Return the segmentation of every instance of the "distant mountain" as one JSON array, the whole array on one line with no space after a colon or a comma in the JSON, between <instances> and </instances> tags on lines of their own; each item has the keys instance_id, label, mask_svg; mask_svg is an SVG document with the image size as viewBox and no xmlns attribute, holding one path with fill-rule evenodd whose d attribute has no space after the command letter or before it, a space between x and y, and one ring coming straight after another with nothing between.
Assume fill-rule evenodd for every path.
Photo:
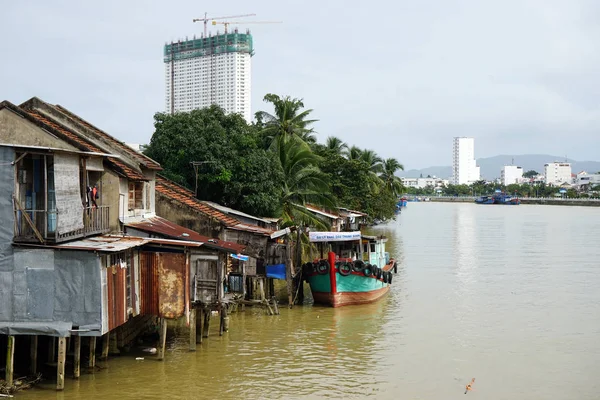
<instances>
[{"instance_id":1,"label":"distant mountain","mask_svg":"<svg viewBox=\"0 0 600 400\"><path fill-rule=\"evenodd\" d=\"M524 172L530 170L534 170L539 173L543 173L545 163L556 161L565 161L564 157L540 154L528 154L524 155L500 155L492 157L478 159L477 163L480 167L482 179L494 179L500 177L500 172L503 166L508 165L514 165L521 166ZM405 177L417 178L421 176L426 177L429 175L447 179L452 176L452 166L437 166L420 169L413 169L402 172L398 175ZM596 161L578 161L571 159L566 160L572 164L572 169L573 173L584 171L594 173L600 171L600 162Z\"/></svg>"}]
</instances>

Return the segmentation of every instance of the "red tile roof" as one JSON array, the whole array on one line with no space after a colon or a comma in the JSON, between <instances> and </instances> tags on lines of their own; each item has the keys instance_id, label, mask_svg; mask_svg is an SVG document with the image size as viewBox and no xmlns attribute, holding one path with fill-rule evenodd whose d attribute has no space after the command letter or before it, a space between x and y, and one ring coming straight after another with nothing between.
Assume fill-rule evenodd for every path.
<instances>
[{"instance_id":1,"label":"red tile roof","mask_svg":"<svg viewBox=\"0 0 600 400\"><path fill-rule=\"evenodd\" d=\"M213 248L227 252L238 253L242 253L245 248L245 246L233 242L229 242L207 237L187 228L183 227L163 218L157 216L137 222L129 222L124 225L143 231L159 234L170 238L188 241L201 242L206 247Z\"/></svg>"},{"instance_id":2,"label":"red tile roof","mask_svg":"<svg viewBox=\"0 0 600 400\"><path fill-rule=\"evenodd\" d=\"M169 180L160 176L156 176L156 191L166 196L190 207L201 213L217 220L230 229L243 231L265 235L270 235L274 230L253 225L245 224L233 217L195 198L194 193L188 189Z\"/></svg>"},{"instance_id":3,"label":"red tile roof","mask_svg":"<svg viewBox=\"0 0 600 400\"><path fill-rule=\"evenodd\" d=\"M160 171L162 168L159 163L141 153L136 151L107 133L101 130L67 109L59 105L50 105L53 107L85 127L91 130L101 137L113 144L142 164L146 168Z\"/></svg>"},{"instance_id":4,"label":"red tile roof","mask_svg":"<svg viewBox=\"0 0 600 400\"><path fill-rule=\"evenodd\" d=\"M104 151L85 139L67 129L61 125L53 121L39 113L34 111L27 111L27 114L36 121L44 125L57 134L65 139L69 142L86 151L101 153L104 153ZM129 167L115 157L108 157L109 162L118 169L128 178L134 180L149 180L140 173Z\"/></svg>"},{"instance_id":5,"label":"red tile roof","mask_svg":"<svg viewBox=\"0 0 600 400\"><path fill-rule=\"evenodd\" d=\"M236 219L231 217L203 203L194 197L193 196L192 192L162 177L156 176L156 191L170 198L178 201L206 215L219 221L228 227L232 227L241 223Z\"/></svg>"}]
</instances>

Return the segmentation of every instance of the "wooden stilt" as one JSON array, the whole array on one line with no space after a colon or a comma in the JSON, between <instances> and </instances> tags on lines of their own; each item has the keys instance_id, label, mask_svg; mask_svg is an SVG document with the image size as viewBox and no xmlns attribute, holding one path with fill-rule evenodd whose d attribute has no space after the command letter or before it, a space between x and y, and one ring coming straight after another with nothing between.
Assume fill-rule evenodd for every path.
<instances>
[{"instance_id":1,"label":"wooden stilt","mask_svg":"<svg viewBox=\"0 0 600 400\"><path fill-rule=\"evenodd\" d=\"M228 309L227 305L225 305L222 310L223 320L223 330L224 332L228 332L229 330L229 325L230 319L228 313Z\"/></svg>"},{"instance_id":2,"label":"wooden stilt","mask_svg":"<svg viewBox=\"0 0 600 400\"><path fill-rule=\"evenodd\" d=\"M73 377L77 380L80 376L81 356L81 337L79 336L75 336L74 339L74 364Z\"/></svg>"},{"instance_id":3,"label":"wooden stilt","mask_svg":"<svg viewBox=\"0 0 600 400\"><path fill-rule=\"evenodd\" d=\"M190 311L189 335L189 350L192 351L196 351L196 342L197 338L196 331L196 309L192 308Z\"/></svg>"},{"instance_id":4,"label":"wooden stilt","mask_svg":"<svg viewBox=\"0 0 600 400\"><path fill-rule=\"evenodd\" d=\"M50 337L48 351L48 363L52 364L54 362L56 354L56 338L54 337Z\"/></svg>"},{"instance_id":5,"label":"wooden stilt","mask_svg":"<svg viewBox=\"0 0 600 400\"><path fill-rule=\"evenodd\" d=\"M272 299L273 307L275 315L279 315L280 313L278 308L278 304L277 300L275 296L273 296Z\"/></svg>"},{"instance_id":6,"label":"wooden stilt","mask_svg":"<svg viewBox=\"0 0 600 400\"><path fill-rule=\"evenodd\" d=\"M67 350L66 345L66 338L61 336L58 340L58 351L57 374L57 383L56 390L61 391L59 390L64 390L65 366L66 354Z\"/></svg>"},{"instance_id":7,"label":"wooden stilt","mask_svg":"<svg viewBox=\"0 0 600 400\"><path fill-rule=\"evenodd\" d=\"M219 327L219 336L222 336L224 331L224 319L223 310L224 308L222 304L220 304L219 307L219 318L220 322Z\"/></svg>"},{"instance_id":8,"label":"wooden stilt","mask_svg":"<svg viewBox=\"0 0 600 400\"><path fill-rule=\"evenodd\" d=\"M14 358L15 336L8 336L7 350L6 363L5 377L6 385L10 388L13 384L13 374L14 362Z\"/></svg>"},{"instance_id":9,"label":"wooden stilt","mask_svg":"<svg viewBox=\"0 0 600 400\"><path fill-rule=\"evenodd\" d=\"M159 341L158 348L158 355L157 359L160 360L164 360L165 352L166 341L167 327L167 321L165 318L161 318L160 321Z\"/></svg>"},{"instance_id":10,"label":"wooden stilt","mask_svg":"<svg viewBox=\"0 0 600 400\"><path fill-rule=\"evenodd\" d=\"M111 332L107 332L106 334L102 336L102 348L101 359L103 360L107 360L109 352L109 348Z\"/></svg>"},{"instance_id":11,"label":"wooden stilt","mask_svg":"<svg viewBox=\"0 0 600 400\"><path fill-rule=\"evenodd\" d=\"M289 308L293 308L293 284L292 280L293 272L292 260L291 249L291 244L290 240L286 238L285 242L286 244L286 259L285 263L286 269L286 279L288 295L288 304Z\"/></svg>"},{"instance_id":12,"label":"wooden stilt","mask_svg":"<svg viewBox=\"0 0 600 400\"><path fill-rule=\"evenodd\" d=\"M96 337L91 335L90 339L89 356L89 360L88 367L93 368L95 368L95 361L96 355L95 357L96 343Z\"/></svg>"},{"instance_id":13,"label":"wooden stilt","mask_svg":"<svg viewBox=\"0 0 600 400\"><path fill-rule=\"evenodd\" d=\"M202 343L202 325L203 315L203 311L200 307L200 309L197 309L196 322L196 343Z\"/></svg>"},{"instance_id":14,"label":"wooden stilt","mask_svg":"<svg viewBox=\"0 0 600 400\"><path fill-rule=\"evenodd\" d=\"M209 329L211 314L211 310L208 308L207 307L204 311L203 337L206 338L210 337L209 336Z\"/></svg>"},{"instance_id":15,"label":"wooden stilt","mask_svg":"<svg viewBox=\"0 0 600 400\"><path fill-rule=\"evenodd\" d=\"M37 335L33 335L32 337L31 335L30 352L30 372L33 376L37 374L37 355L38 337Z\"/></svg>"}]
</instances>

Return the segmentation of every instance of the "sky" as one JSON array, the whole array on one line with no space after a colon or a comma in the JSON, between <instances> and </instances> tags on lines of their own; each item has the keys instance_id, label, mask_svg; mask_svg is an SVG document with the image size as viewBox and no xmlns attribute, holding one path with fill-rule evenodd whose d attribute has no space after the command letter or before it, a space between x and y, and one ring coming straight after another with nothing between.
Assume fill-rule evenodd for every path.
<instances>
[{"instance_id":1,"label":"sky","mask_svg":"<svg viewBox=\"0 0 600 400\"><path fill-rule=\"evenodd\" d=\"M221 2L130 0L126 1L0 0L0 99L19 104L34 96L66 107L124 142L148 144L153 132L153 114L164 111L164 80L163 47L166 42L201 34L203 25L191 21L207 12L209 17L256 13L256 17L240 19L284 21L280 24L238 25L252 30L256 54L252 59L252 111L272 111L262 99L267 92L303 99L306 107L313 109L318 140L323 143L328 135L338 136L349 144L374 150L382 157L396 157L408 169L451 164L453 136L474 136L477 158L505 154L551 154L579 160L600 160L600 0L517 0L321 1L305 0L301 2L232 0Z\"/></svg>"}]
</instances>

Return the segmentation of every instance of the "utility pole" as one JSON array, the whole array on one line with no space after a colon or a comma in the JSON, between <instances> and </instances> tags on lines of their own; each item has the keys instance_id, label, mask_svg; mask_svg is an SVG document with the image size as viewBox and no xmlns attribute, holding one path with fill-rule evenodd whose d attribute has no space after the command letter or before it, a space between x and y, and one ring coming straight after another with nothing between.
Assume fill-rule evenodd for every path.
<instances>
[{"instance_id":1,"label":"utility pole","mask_svg":"<svg viewBox=\"0 0 600 400\"><path fill-rule=\"evenodd\" d=\"M217 161L193 161L189 163L193 166L195 174L195 189L194 194L195 192L195 197L197 197L198 179L198 170L201 164L214 163Z\"/></svg>"}]
</instances>

